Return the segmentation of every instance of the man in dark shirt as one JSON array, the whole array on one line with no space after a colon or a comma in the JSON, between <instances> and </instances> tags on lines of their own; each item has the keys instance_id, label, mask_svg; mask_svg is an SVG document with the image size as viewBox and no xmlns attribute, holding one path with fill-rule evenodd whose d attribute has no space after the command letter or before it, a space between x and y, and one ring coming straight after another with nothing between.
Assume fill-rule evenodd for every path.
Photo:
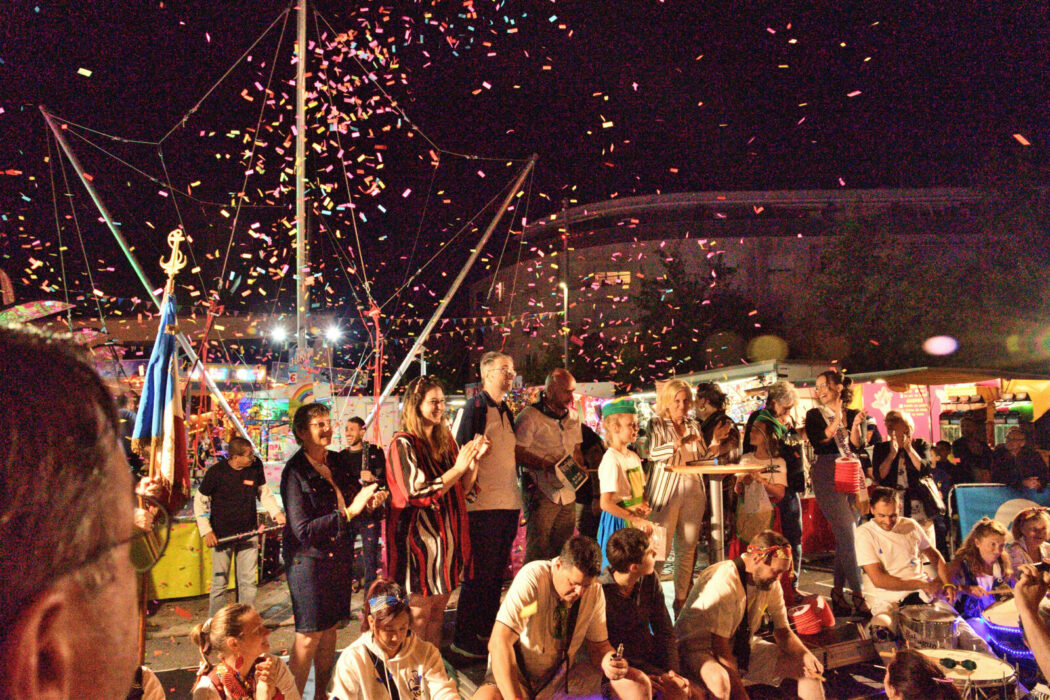
<instances>
[{"instance_id":1,"label":"man in dark shirt","mask_svg":"<svg viewBox=\"0 0 1050 700\"><path fill-rule=\"evenodd\" d=\"M632 668L637 668L648 675L655 693L661 691L665 700L682 700L705 697L699 686L680 675L679 654L671 620L655 570L655 552L650 543L649 536L636 528L624 528L614 533L606 545L606 552L610 565L598 579L604 590L609 641L615 648L622 644L624 656Z\"/></svg>"},{"instance_id":2,"label":"man in dark shirt","mask_svg":"<svg viewBox=\"0 0 1050 700\"><path fill-rule=\"evenodd\" d=\"M957 461L950 473L953 483L957 485L965 483L985 482L989 480L992 461L992 450L988 445L983 434L983 423L977 421L974 417L967 415L960 422L961 437L952 444L952 452Z\"/></svg>"},{"instance_id":3,"label":"man in dark shirt","mask_svg":"<svg viewBox=\"0 0 1050 700\"><path fill-rule=\"evenodd\" d=\"M378 483L380 488L385 487L385 457L380 447L364 441L365 421L356 415L349 419L344 432L344 441L347 446L343 453L347 456L351 469L352 477L363 485ZM376 579L380 558L380 544L381 524L384 518L384 509L377 508L370 513L359 516L351 524L361 541L361 559L363 571L363 589L366 593Z\"/></svg>"},{"instance_id":4,"label":"man in dark shirt","mask_svg":"<svg viewBox=\"0 0 1050 700\"><path fill-rule=\"evenodd\" d=\"M1017 489L1025 488L1042 491L1050 482L1050 477L1046 463L1037 451L1027 445L1027 436L1021 428L1015 427L1007 432L1005 444L997 446L993 452L992 465L992 481L1006 484Z\"/></svg>"},{"instance_id":5,"label":"man in dark shirt","mask_svg":"<svg viewBox=\"0 0 1050 700\"><path fill-rule=\"evenodd\" d=\"M269 514L280 525L285 525L285 518L266 482L262 463L255 456L250 441L236 436L229 441L229 458L220 460L207 471L194 498L194 513L204 544L212 549L212 580L209 605L209 615L213 615L225 605L231 557L236 557L236 569L238 601L250 605L254 603L257 587L258 537L248 538L217 547L219 539L252 531L258 527L256 499L260 499Z\"/></svg>"}]
</instances>

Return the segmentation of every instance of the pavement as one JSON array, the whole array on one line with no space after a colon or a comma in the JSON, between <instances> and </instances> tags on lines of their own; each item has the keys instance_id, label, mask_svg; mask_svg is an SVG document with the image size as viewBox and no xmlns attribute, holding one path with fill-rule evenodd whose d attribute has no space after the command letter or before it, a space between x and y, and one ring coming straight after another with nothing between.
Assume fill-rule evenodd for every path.
<instances>
[{"instance_id":1,"label":"pavement","mask_svg":"<svg viewBox=\"0 0 1050 700\"><path fill-rule=\"evenodd\" d=\"M163 601L155 614L148 619L145 658L145 664L158 674L169 698L190 698L197 666L200 660L199 652L188 636L192 627L207 618L208 596ZM270 638L271 651L277 655L286 656L294 638L294 621L286 582L283 575L259 586L255 605L272 631ZM461 697L470 698L485 675L485 660L467 660L447 648L452 635L459 590L451 598L445 615L442 651L447 666L458 683ZM829 597L832 581L827 561L804 562L799 589ZM360 614L363 592L357 592L351 597L354 621L340 629L337 634L337 649L342 650L360 635ZM669 608L673 597L669 563L662 577L666 599ZM774 698L795 696L768 689L751 694L752 698ZM303 700L314 698L311 679ZM875 681L854 677L853 679L871 687ZM865 697L865 694L849 694L849 697ZM700 559L698 570L707 563ZM848 697L829 693L828 697Z\"/></svg>"}]
</instances>

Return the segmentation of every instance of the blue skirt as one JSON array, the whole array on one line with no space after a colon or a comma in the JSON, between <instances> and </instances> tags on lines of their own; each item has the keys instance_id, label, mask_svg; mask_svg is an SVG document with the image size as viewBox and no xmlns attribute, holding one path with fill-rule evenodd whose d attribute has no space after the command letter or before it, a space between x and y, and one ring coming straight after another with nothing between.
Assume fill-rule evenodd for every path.
<instances>
[{"instance_id":1,"label":"blue skirt","mask_svg":"<svg viewBox=\"0 0 1050 700\"><path fill-rule=\"evenodd\" d=\"M606 545L613 533L628 526L627 521L603 510L600 516L597 540L602 552L602 564L603 570L609 566L609 562L606 553Z\"/></svg>"}]
</instances>

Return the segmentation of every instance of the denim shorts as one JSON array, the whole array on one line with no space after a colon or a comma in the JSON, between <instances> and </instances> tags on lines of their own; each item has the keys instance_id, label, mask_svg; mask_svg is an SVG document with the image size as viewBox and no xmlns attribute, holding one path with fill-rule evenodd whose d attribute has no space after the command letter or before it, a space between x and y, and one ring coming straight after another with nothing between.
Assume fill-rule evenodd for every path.
<instances>
[{"instance_id":1,"label":"denim shorts","mask_svg":"<svg viewBox=\"0 0 1050 700\"><path fill-rule=\"evenodd\" d=\"M291 597L296 631L305 633L324 631L350 619L352 584L352 559L349 555L318 558L299 554L293 555L290 562L286 559L287 580Z\"/></svg>"}]
</instances>

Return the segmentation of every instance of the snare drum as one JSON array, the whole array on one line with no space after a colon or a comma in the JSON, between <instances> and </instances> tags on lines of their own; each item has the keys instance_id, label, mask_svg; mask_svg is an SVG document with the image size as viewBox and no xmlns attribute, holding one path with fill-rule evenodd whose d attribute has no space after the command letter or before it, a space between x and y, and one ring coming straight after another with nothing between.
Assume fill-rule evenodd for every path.
<instances>
[{"instance_id":1,"label":"snare drum","mask_svg":"<svg viewBox=\"0 0 1050 700\"><path fill-rule=\"evenodd\" d=\"M965 700L1015 700L1018 696L1018 682L1016 673L1010 665L993 656L971 651L948 649L923 649L918 650L938 667L960 692ZM971 671L962 667L960 663L967 660L974 662L977 668ZM940 662L945 659L950 659L956 662L954 668L947 668Z\"/></svg>"},{"instance_id":2,"label":"snare drum","mask_svg":"<svg viewBox=\"0 0 1050 700\"><path fill-rule=\"evenodd\" d=\"M951 649L955 647L957 634L956 630L957 616L954 611L945 610L923 605L902 606L899 610L899 629L908 646L918 649Z\"/></svg>"},{"instance_id":3,"label":"snare drum","mask_svg":"<svg viewBox=\"0 0 1050 700\"><path fill-rule=\"evenodd\" d=\"M1005 628L1005 631L1012 632L1017 634L1021 634L1021 627L1019 619L1019 613L1017 609L1015 600L1013 597L992 604L981 613L981 617L989 624L999 628Z\"/></svg>"}]
</instances>

